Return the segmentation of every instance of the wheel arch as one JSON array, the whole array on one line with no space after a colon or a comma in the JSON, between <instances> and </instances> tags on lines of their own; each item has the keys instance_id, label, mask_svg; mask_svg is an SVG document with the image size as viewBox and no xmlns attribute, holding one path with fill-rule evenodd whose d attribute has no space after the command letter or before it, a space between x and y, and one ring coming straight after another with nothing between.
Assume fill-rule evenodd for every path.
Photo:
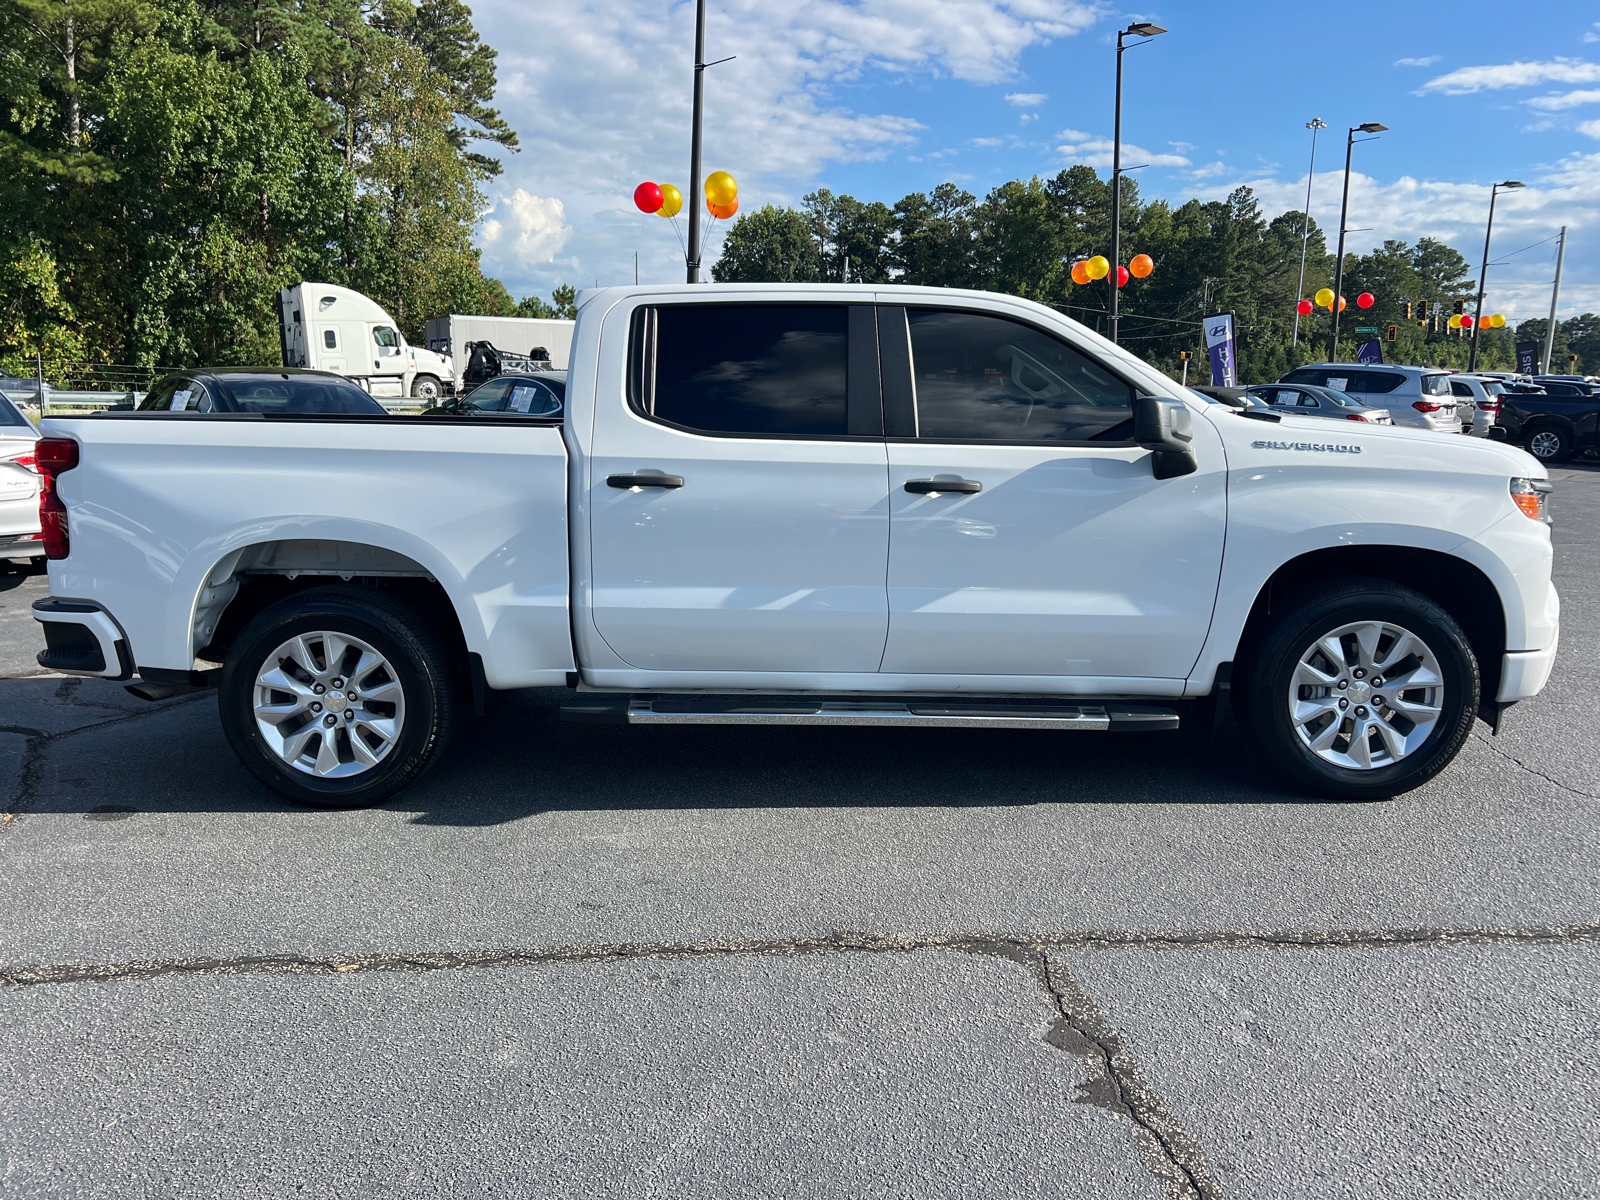
<instances>
[{"instance_id":1,"label":"wheel arch","mask_svg":"<svg viewBox=\"0 0 1600 1200\"><path fill-rule=\"evenodd\" d=\"M258 613L284 598L331 583L370 587L399 598L419 610L437 632L447 652L465 662L471 633L482 631L464 621L460 607L438 571L397 549L373 542L320 538L278 538L242 545L217 558L206 571L195 594L188 618L187 639L191 658L221 662L234 638Z\"/></svg>"},{"instance_id":2,"label":"wheel arch","mask_svg":"<svg viewBox=\"0 0 1600 1200\"><path fill-rule=\"evenodd\" d=\"M1389 581L1417 590L1439 604L1462 627L1478 661L1484 696L1493 697L1497 691L1507 639L1507 619L1502 598L1492 579L1480 567L1458 556L1435 550L1389 545L1368 545L1321 548L1301 554L1280 566L1259 590L1242 631L1235 660L1246 661L1269 625L1272 616L1290 602L1290 598L1312 583L1349 576L1365 576Z\"/></svg>"}]
</instances>

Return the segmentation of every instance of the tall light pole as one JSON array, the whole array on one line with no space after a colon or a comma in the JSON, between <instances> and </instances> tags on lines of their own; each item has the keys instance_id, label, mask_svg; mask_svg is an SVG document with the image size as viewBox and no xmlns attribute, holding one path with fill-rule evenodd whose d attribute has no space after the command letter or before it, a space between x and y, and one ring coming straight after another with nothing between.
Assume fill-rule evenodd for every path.
<instances>
[{"instance_id":1,"label":"tall light pole","mask_svg":"<svg viewBox=\"0 0 1600 1200\"><path fill-rule=\"evenodd\" d=\"M1297 301L1292 340L1292 344L1297 346L1300 317L1298 306L1304 295L1304 275L1309 233L1312 184L1314 177L1315 154L1317 135L1318 131L1326 127L1326 123L1319 118L1314 118L1305 125L1312 133L1312 146L1303 224L1302 251L1297 289Z\"/></svg>"},{"instance_id":2,"label":"tall light pole","mask_svg":"<svg viewBox=\"0 0 1600 1200\"><path fill-rule=\"evenodd\" d=\"M1339 324L1339 302L1342 290L1343 265L1350 175L1355 131L1373 134L1387 131L1388 127L1377 122L1369 122L1349 129L1347 136L1347 150L1336 262L1336 270L1333 290L1334 298L1331 308L1331 327L1328 358L1328 362L1337 362L1337 351Z\"/></svg>"},{"instance_id":3,"label":"tall light pole","mask_svg":"<svg viewBox=\"0 0 1600 1200\"><path fill-rule=\"evenodd\" d=\"M1567 227L1563 226L1560 231L1552 298L1540 373L1546 375L1550 374L1554 337L1556 330L1556 320Z\"/></svg>"},{"instance_id":4,"label":"tall light pole","mask_svg":"<svg viewBox=\"0 0 1600 1200\"><path fill-rule=\"evenodd\" d=\"M1110 337L1113 342L1118 342L1119 314L1120 232L1120 163L1123 57L1125 36L1150 38L1169 31L1164 27L1146 22L1136 22L1117 34L1112 191L1111 269L1107 277L1110 289L1109 314Z\"/></svg>"},{"instance_id":5,"label":"tall light pole","mask_svg":"<svg viewBox=\"0 0 1600 1200\"><path fill-rule=\"evenodd\" d=\"M700 251L700 203L702 159L703 83L706 66L704 59L705 27L705 0L697 0L692 115L690 190L687 200L690 210L687 255L687 283L699 283Z\"/></svg>"},{"instance_id":6,"label":"tall light pole","mask_svg":"<svg viewBox=\"0 0 1600 1200\"><path fill-rule=\"evenodd\" d=\"M1496 195L1500 189L1510 190L1519 189L1525 186L1521 181L1506 181L1492 185L1483 260L1480 276L1469 357L1468 371L1475 371L1486 284L1486 275L1489 263L1489 253Z\"/></svg>"}]
</instances>

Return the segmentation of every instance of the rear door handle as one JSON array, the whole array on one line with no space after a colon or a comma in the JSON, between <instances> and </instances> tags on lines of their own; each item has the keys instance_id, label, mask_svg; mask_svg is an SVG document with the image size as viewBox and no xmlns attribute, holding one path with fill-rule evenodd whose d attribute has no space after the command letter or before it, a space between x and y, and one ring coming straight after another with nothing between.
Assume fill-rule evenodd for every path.
<instances>
[{"instance_id":1,"label":"rear door handle","mask_svg":"<svg viewBox=\"0 0 1600 1200\"><path fill-rule=\"evenodd\" d=\"M670 489L681 488L684 484L684 478L676 475L658 474L616 474L607 477L607 483L610 487L622 489L637 487L653 487Z\"/></svg>"},{"instance_id":2,"label":"rear door handle","mask_svg":"<svg viewBox=\"0 0 1600 1200\"><path fill-rule=\"evenodd\" d=\"M906 481L903 488L906 492L919 494L942 493L975 494L982 490L981 481L958 479L923 479Z\"/></svg>"}]
</instances>

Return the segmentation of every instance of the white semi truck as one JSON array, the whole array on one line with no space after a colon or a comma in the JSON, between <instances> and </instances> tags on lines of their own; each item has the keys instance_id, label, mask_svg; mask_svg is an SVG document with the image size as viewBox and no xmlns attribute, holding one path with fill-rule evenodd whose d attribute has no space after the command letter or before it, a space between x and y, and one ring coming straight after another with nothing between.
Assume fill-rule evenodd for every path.
<instances>
[{"instance_id":1,"label":"white semi truck","mask_svg":"<svg viewBox=\"0 0 1600 1200\"><path fill-rule=\"evenodd\" d=\"M453 390L458 374L450 358L407 343L393 318L372 299L349 288L321 282L304 282L279 292L280 333L284 365L335 372L359 382L375 399L410 397L432 401Z\"/></svg>"}]
</instances>

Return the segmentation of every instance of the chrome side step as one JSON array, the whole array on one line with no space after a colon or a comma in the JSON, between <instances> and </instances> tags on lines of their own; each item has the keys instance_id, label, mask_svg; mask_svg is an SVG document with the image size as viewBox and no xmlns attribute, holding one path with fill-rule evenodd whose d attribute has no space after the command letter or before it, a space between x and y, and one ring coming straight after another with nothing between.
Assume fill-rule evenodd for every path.
<instances>
[{"instance_id":1,"label":"chrome side step","mask_svg":"<svg viewBox=\"0 0 1600 1200\"><path fill-rule=\"evenodd\" d=\"M1109 702L1026 704L940 700L793 699L744 701L732 698L661 696L643 699L624 697L567 703L561 707L562 720L585 723L656 725L839 725L916 728L928 727L1074 730L1096 732L1140 732L1177 730L1179 714L1171 708Z\"/></svg>"}]
</instances>

